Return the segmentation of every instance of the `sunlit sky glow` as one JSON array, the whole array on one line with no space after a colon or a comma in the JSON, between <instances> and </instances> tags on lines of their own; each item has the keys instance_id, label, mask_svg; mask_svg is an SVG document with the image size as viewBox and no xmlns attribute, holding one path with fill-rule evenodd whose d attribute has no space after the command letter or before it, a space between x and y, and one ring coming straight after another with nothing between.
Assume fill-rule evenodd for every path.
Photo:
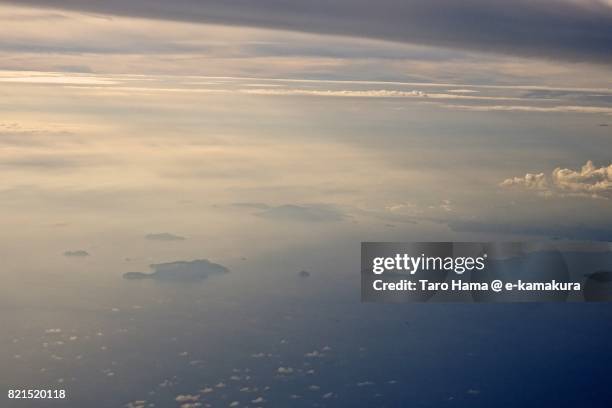
<instances>
[{"instance_id":1,"label":"sunlit sky glow","mask_svg":"<svg viewBox=\"0 0 612 408\"><path fill-rule=\"evenodd\" d=\"M253 238L249 230L267 238L257 244L273 248L279 241L296 245L315 236L343 236L358 241L367 237L410 238L422 234L439 238L497 233L592 238L608 238L610 229L610 126L612 119L612 86L609 66L594 47L592 57L576 58L577 52L563 45L539 58L517 40L496 52L471 35L455 45L440 38L410 42L386 35L354 36L351 31L305 30L272 23L251 22L239 25L230 17L212 21L148 15L138 10L97 10L69 2L45 8L0 4L0 158L3 212L13 227L1 233L11 252L20 249L16 235L50 254L108 230L109 224L121 231L114 240L129 242L129 237L162 230L187 236L214 236L222 257L231 251L228 246ZM504 180L563 169L578 174L589 160L604 180L583 177L568 191L555 187L546 193L525 183L504 184ZM58 248L47 249L46 231L53 231ZM297 206L288 213L283 206ZM595 194L591 183L599 183Z\"/></svg>"}]
</instances>

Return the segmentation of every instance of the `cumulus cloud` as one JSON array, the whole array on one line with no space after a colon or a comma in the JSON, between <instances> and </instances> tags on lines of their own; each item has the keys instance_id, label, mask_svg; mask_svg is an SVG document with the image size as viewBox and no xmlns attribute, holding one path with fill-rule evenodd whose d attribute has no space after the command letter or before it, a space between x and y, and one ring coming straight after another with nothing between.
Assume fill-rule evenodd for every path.
<instances>
[{"instance_id":1,"label":"cumulus cloud","mask_svg":"<svg viewBox=\"0 0 612 408\"><path fill-rule=\"evenodd\" d=\"M184 395L179 395L174 399L178 402L196 402L201 397L198 395L193 395L188 394Z\"/></svg>"},{"instance_id":2,"label":"cumulus cloud","mask_svg":"<svg viewBox=\"0 0 612 408\"><path fill-rule=\"evenodd\" d=\"M137 400L135 401L130 402L124 406L127 408L145 408L147 403L147 401L145 400Z\"/></svg>"},{"instance_id":3,"label":"cumulus cloud","mask_svg":"<svg viewBox=\"0 0 612 408\"><path fill-rule=\"evenodd\" d=\"M153 272L149 273L137 272L128 272L123 275L125 279L153 279L167 281L195 281L204 279L212 275L216 275L228 273L230 271L224 266L211 262L206 259L201 260L183 261L149 265Z\"/></svg>"},{"instance_id":4,"label":"cumulus cloud","mask_svg":"<svg viewBox=\"0 0 612 408\"><path fill-rule=\"evenodd\" d=\"M507 188L517 188L536 191L540 194L546 196L567 196L588 197L602 199L608 199L612 198L612 164L600 167L596 167L592 161L587 161L587 163L579 170L558 167L554 169L549 177L543 173L534 174L528 173L522 177L517 177L509 178L501 182L500 186Z\"/></svg>"},{"instance_id":5,"label":"cumulus cloud","mask_svg":"<svg viewBox=\"0 0 612 408\"><path fill-rule=\"evenodd\" d=\"M49 328L51 329L46 329L45 332L47 334L57 334L62 332L63 331L59 328Z\"/></svg>"},{"instance_id":6,"label":"cumulus cloud","mask_svg":"<svg viewBox=\"0 0 612 408\"><path fill-rule=\"evenodd\" d=\"M592 161L588 161L581 169L580 171L576 171L569 169L556 168L552 174L552 180L554 185L560 190L571 194L584 195L599 197L612 198L612 164L598 168L594 165Z\"/></svg>"},{"instance_id":7,"label":"cumulus cloud","mask_svg":"<svg viewBox=\"0 0 612 408\"><path fill-rule=\"evenodd\" d=\"M520 187L524 188L544 191L548 190L549 187L547 179L544 173L533 174L528 172L525 176L521 177L515 177L504 180L500 185L503 187Z\"/></svg>"},{"instance_id":8,"label":"cumulus cloud","mask_svg":"<svg viewBox=\"0 0 612 408\"><path fill-rule=\"evenodd\" d=\"M293 368L289 367L282 367L282 366L277 369L277 372L282 375L292 374L294 372Z\"/></svg>"}]
</instances>

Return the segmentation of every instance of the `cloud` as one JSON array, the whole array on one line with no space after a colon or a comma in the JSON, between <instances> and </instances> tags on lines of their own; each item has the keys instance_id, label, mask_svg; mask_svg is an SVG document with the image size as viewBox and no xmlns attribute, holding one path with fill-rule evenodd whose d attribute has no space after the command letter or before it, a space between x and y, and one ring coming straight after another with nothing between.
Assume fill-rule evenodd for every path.
<instances>
[{"instance_id":1,"label":"cloud","mask_svg":"<svg viewBox=\"0 0 612 408\"><path fill-rule=\"evenodd\" d=\"M288 204L275 207L271 207L255 215L268 219L283 220L291 220L305 222L328 222L341 221L344 219L345 215L336 208L328 205L294 205Z\"/></svg>"},{"instance_id":2,"label":"cloud","mask_svg":"<svg viewBox=\"0 0 612 408\"><path fill-rule=\"evenodd\" d=\"M314 204L302 205L288 204L276 206L272 206L261 203L235 203L231 205L237 207L252 208L262 210L253 214L266 219L283 220L289 220L305 222L327 222L342 221L346 216L341 210L334 206L325 204Z\"/></svg>"},{"instance_id":3,"label":"cloud","mask_svg":"<svg viewBox=\"0 0 612 408\"><path fill-rule=\"evenodd\" d=\"M456 232L484 233L491 234L507 234L535 236L554 238L565 238L577 240L599 241L603 241L607 242L612 241L612 226L591 227L587 226L555 225L546 225L544 222L539 224L535 222L529 224L516 222L508 223L489 221L452 220L447 222L450 229Z\"/></svg>"},{"instance_id":4,"label":"cloud","mask_svg":"<svg viewBox=\"0 0 612 408\"><path fill-rule=\"evenodd\" d=\"M57 334L62 332L63 331L59 328L53 328L49 329L46 329L45 332L47 334Z\"/></svg>"},{"instance_id":5,"label":"cloud","mask_svg":"<svg viewBox=\"0 0 612 408\"><path fill-rule=\"evenodd\" d=\"M9 168L16 168L22 170L38 170L50 171L71 169L85 166L89 164L84 158L78 157L68 157L57 155L31 155L9 159L0 160L0 167Z\"/></svg>"},{"instance_id":6,"label":"cloud","mask_svg":"<svg viewBox=\"0 0 612 408\"><path fill-rule=\"evenodd\" d=\"M199 395L195 395L185 394L186 395L180 394L182 395L178 395L175 399L175 401L180 402L196 402L200 397Z\"/></svg>"},{"instance_id":7,"label":"cloud","mask_svg":"<svg viewBox=\"0 0 612 408\"><path fill-rule=\"evenodd\" d=\"M42 84L55 84L78 85L110 85L117 84L117 82L112 80L106 79L99 77L85 76L63 75L56 74L54 75L45 76L39 75L23 75L8 77L0 77L0 82L15 83Z\"/></svg>"},{"instance_id":8,"label":"cloud","mask_svg":"<svg viewBox=\"0 0 612 408\"><path fill-rule=\"evenodd\" d=\"M258 88L254 89L240 89L236 91L245 94L268 96L299 96L332 97L367 98L419 98L438 99L461 100L518 101L522 99L517 97L491 96L476 96L453 93L428 93L418 90L413 90L405 91L389 89L353 90L342 89L338 90L324 89L303 89L299 88L289 89L263 88Z\"/></svg>"},{"instance_id":9,"label":"cloud","mask_svg":"<svg viewBox=\"0 0 612 408\"><path fill-rule=\"evenodd\" d=\"M547 179L544 173L533 174L528 172L524 177L515 177L504 180L500 185L503 187L519 187L543 191L547 191L549 187Z\"/></svg>"},{"instance_id":10,"label":"cloud","mask_svg":"<svg viewBox=\"0 0 612 408\"><path fill-rule=\"evenodd\" d=\"M600 198L612 198L612 163L606 167L596 168L592 161L588 161L579 171L557 168L552 172L552 180L554 185L560 190L566 193L570 194L590 196Z\"/></svg>"},{"instance_id":11,"label":"cloud","mask_svg":"<svg viewBox=\"0 0 612 408\"><path fill-rule=\"evenodd\" d=\"M314 351L306 353L305 356L305 357L310 358L317 358L324 357L324 354L318 351L319 350L314 350Z\"/></svg>"},{"instance_id":12,"label":"cloud","mask_svg":"<svg viewBox=\"0 0 612 408\"><path fill-rule=\"evenodd\" d=\"M408 98L429 97L425 92L415 90L409 91L387 90L323 90L297 89L280 89L261 88L257 89L244 89L239 91L246 94L278 96L317 96L367 98Z\"/></svg>"},{"instance_id":13,"label":"cloud","mask_svg":"<svg viewBox=\"0 0 612 408\"><path fill-rule=\"evenodd\" d=\"M294 372L294 369L290 367L282 367L282 366L277 369L277 372L282 375L291 374Z\"/></svg>"},{"instance_id":14,"label":"cloud","mask_svg":"<svg viewBox=\"0 0 612 408\"><path fill-rule=\"evenodd\" d=\"M146 400L135 400L137 401L130 402L126 405L124 406L127 408L145 408L147 403Z\"/></svg>"},{"instance_id":15,"label":"cloud","mask_svg":"<svg viewBox=\"0 0 612 408\"><path fill-rule=\"evenodd\" d=\"M588 197L602 199L608 199L612 198L612 164L597 168L592 161L588 161L580 170L574 170L566 168L555 168L549 178L543 173L534 174L528 173L522 177L515 177L504 180L500 184L501 187L510 188L518 188L526 190L533 190L544 196L554 196L561 197L565 196Z\"/></svg>"},{"instance_id":16,"label":"cloud","mask_svg":"<svg viewBox=\"0 0 612 408\"><path fill-rule=\"evenodd\" d=\"M14 122L0 122L0 147L25 148L57 147L72 143L73 145L77 140L77 136L61 126L29 126L22 123ZM31 155L12 159L4 158L0 163L1 166L14 165L25 167L35 167L37 159L56 158L58 162L62 162L58 156L44 155Z\"/></svg>"},{"instance_id":17,"label":"cloud","mask_svg":"<svg viewBox=\"0 0 612 408\"><path fill-rule=\"evenodd\" d=\"M182 241L186 239L186 238L181 236L172 234L170 233L165 232L163 233L155 233L147 234L144 238L148 240L161 241Z\"/></svg>"},{"instance_id":18,"label":"cloud","mask_svg":"<svg viewBox=\"0 0 612 408\"><path fill-rule=\"evenodd\" d=\"M64 252L64 254L63 255L67 257L86 257L91 255L86 251L84 250L71 250Z\"/></svg>"},{"instance_id":19,"label":"cloud","mask_svg":"<svg viewBox=\"0 0 612 408\"><path fill-rule=\"evenodd\" d=\"M313 0L305 2L293 2L281 0L265 0L254 2L238 0L176 0L172 2L161 0L146 0L93 2L81 0L22 0L4 2L20 4L147 18L257 27L380 39L394 41L500 53L505 53L570 60L612 62L612 8L609 3L601 0L513 0L475 0L467 2L458 2L454 0L380 0L375 3L367 0Z\"/></svg>"},{"instance_id":20,"label":"cloud","mask_svg":"<svg viewBox=\"0 0 612 408\"><path fill-rule=\"evenodd\" d=\"M369 381L365 380L367 381L359 382L356 385L359 387L371 386L376 385L373 382Z\"/></svg>"},{"instance_id":21,"label":"cloud","mask_svg":"<svg viewBox=\"0 0 612 408\"><path fill-rule=\"evenodd\" d=\"M468 105L446 104L442 107L453 109L481 112L524 112L547 113L582 113L601 114L612 115L612 108L605 106L579 106L569 105L547 106L519 105Z\"/></svg>"},{"instance_id":22,"label":"cloud","mask_svg":"<svg viewBox=\"0 0 612 408\"><path fill-rule=\"evenodd\" d=\"M126 279L152 279L166 281L195 281L204 279L212 275L216 275L228 273L229 271L226 267L219 264L213 263L205 259L200 260L186 261L180 261L167 263L155 264L149 265L153 272L149 273L137 272L129 272L122 275Z\"/></svg>"},{"instance_id":23,"label":"cloud","mask_svg":"<svg viewBox=\"0 0 612 408\"><path fill-rule=\"evenodd\" d=\"M264 210L268 209L271 207L270 206L264 203L248 202L243 202L241 203L234 203L231 205L235 207L254 208Z\"/></svg>"}]
</instances>

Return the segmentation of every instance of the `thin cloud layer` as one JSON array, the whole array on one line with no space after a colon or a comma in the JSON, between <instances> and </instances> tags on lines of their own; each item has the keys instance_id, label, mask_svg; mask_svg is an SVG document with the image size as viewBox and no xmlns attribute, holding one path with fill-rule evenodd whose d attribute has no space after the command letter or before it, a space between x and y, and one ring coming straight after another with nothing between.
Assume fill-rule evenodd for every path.
<instances>
[{"instance_id":1,"label":"thin cloud layer","mask_svg":"<svg viewBox=\"0 0 612 408\"><path fill-rule=\"evenodd\" d=\"M349 0L294 2L271 0L248 2L241 0L179 0L172 2L157 0L146 0L91 2L80 0L19 0L6 3L68 9L147 18L257 27L381 39L402 42L503 53L584 61L612 62L612 6L603 0L553 0L535 1L476 0L468 2L459 2L451 0L410 0L406 1L382 0L375 3L363 0Z\"/></svg>"},{"instance_id":2,"label":"thin cloud layer","mask_svg":"<svg viewBox=\"0 0 612 408\"><path fill-rule=\"evenodd\" d=\"M517 188L536 191L540 194L546 196L571 196L588 197L604 199L608 199L612 198L612 164L597 168L592 161L588 161L580 170L576 170L565 168L555 168L549 178L543 173L534 174L528 173L522 177L515 177L507 179L500 183L500 186L508 188Z\"/></svg>"},{"instance_id":3,"label":"thin cloud layer","mask_svg":"<svg viewBox=\"0 0 612 408\"><path fill-rule=\"evenodd\" d=\"M548 225L544 223L532 223L528 225L525 223L497 223L494 221L469 221L458 220L448 222L448 226L452 231L464 233L505 234L524 236L535 236L553 238L566 238L576 240L601 241L608 242L612 240L612 226L606 225L599 227L578 226L566 225Z\"/></svg>"},{"instance_id":4,"label":"thin cloud layer","mask_svg":"<svg viewBox=\"0 0 612 408\"><path fill-rule=\"evenodd\" d=\"M148 240L159 241L184 241L186 238L182 236L177 235L170 233L165 232L163 233L155 233L147 234L144 238Z\"/></svg>"},{"instance_id":5,"label":"thin cloud layer","mask_svg":"<svg viewBox=\"0 0 612 408\"><path fill-rule=\"evenodd\" d=\"M313 222L329 222L342 221L346 216L341 210L333 206L324 204L316 204L302 205L288 204L276 206L269 206L265 204L257 203L237 203L233 205L239 207L255 208L261 210L253 215L268 219L290 221Z\"/></svg>"},{"instance_id":6,"label":"thin cloud layer","mask_svg":"<svg viewBox=\"0 0 612 408\"><path fill-rule=\"evenodd\" d=\"M88 251L83 250L69 250L64 252L64 256L69 257L87 257L91 255L87 252Z\"/></svg>"}]
</instances>

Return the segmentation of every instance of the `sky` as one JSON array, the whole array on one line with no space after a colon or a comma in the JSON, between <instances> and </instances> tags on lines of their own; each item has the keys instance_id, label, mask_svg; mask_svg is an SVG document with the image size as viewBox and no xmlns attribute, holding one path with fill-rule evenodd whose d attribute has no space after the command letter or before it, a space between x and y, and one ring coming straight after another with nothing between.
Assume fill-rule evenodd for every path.
<instances>
[{"instance_id":1,"label":"sky","mask_svg":"<svg viewBox=\"0 0 612 408\"><path fill-rule=\"evenodd\" d=\"M11 320L12 339L26 341L31 330L52 338L55 326L68 326L73 312L79 333L114 323L112 311L144 306L150 319L155 312L170 316L175 309L157 310L168 303L180 311L184 331L193 312L183 301L199 295L145 282L142 290L121 278L127 272L155 272L158 266L209 259L231 272L205 279L212 305L202 304L203 320L223 333L234 333L205 308L248 320L236 306L253 301L263 314L275 313L271 304L333 298L333 289L314 279L320 273L337 289L353 277L361 241L470 241L542 239L612 240L612 3L602 0L482 1L350 0L294 2L277 0L67 1L24 0L0 2L0 255L3 260L4 305L33 321L30 326ZM311 271L314 283L301 298L293 280L278 283L292 295L272 291L266 279L293 278L301 270ZM244 288L224 300L220 294L239 286L243 278L258 296ZM291 328L307 338L309 325ZM34 311L49 308L48 323ZM100 313L89 328L87 312ZM121 317L123 323L139 318L130 314ZM245 329L250 333L260 330L254 322ZM334 303L338 317L347 310ZM440 309L438 317L448 323L449 317ZM34 353L35 366L46 357ZM345 289L341 298L353 300Z\"/></svg>"},{"instance_id":2,"label":"sky","mask_svg":"<svg viewBox=\"0 0 612 408\"><path fill-rule=\"evenodd\" d=\"M247 13L250 3L180 1L171 6L160 2L52 2L2 3L0 58L2 157L4 207L17 213L11 219L22 224L24 207L33 206L27 216L36 228L94 214L100 219L114 218L131 210L152 215L169 207L203 216L216 212L238 213L255 223L267 218L270 229L297 216L306 230L313 211L334 231L374 222L383 231L398 223L404 233L422 224L448 235L492 229L512 233L604 239L610 236L610 126L612 89L607 61L610 5L593 1L518 3L508 15L508 2L471 2L459 10L443 2L382 3L377 11L389 26L352 31L366 5L334 2L334 10L348 9L303 28L305 16L324 14L330 5L312 3L305 11L290 3L263 3L256 13ZM494 29L480 24L478 33L457 34L456 26L470 28L469 20L483 14L500 20ZM432 24L399 24L385 18L394 11ZM578 30L572 41L555 41L566 30ZM494 51L486 43L487 31L500 38ZM543 39L525 44L517 30ZM544 25L537 22L548 17L568 22ZM351 21L338 33L334 26L345 18ZM517 23L509 27L502 21L514 17ZM452 25L437 23L439 18L456 22Z\"/></svg>"}]
</instances>

